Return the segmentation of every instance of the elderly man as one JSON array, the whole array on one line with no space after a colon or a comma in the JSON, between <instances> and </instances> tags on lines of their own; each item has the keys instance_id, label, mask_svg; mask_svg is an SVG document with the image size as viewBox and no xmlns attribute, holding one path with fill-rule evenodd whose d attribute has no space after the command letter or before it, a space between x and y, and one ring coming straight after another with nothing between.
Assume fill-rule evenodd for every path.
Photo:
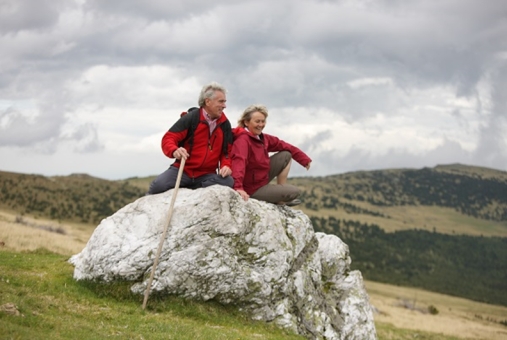
<instances>
[{"instance_id":1,"label":"elderly man","mask_svg":"<svg viewBox=\"0 0 507 340\"><path fill-rule=\"evenodd\" d=\"M230 153L232 146L232 135L230 122L222 111L226 108L226 92L225 88L214 82L203 87L198 100L199 108L192 108L182 114L180 119L166 132L162 139L162 149L164 154L170 158L176 158L175 162L164 172L157 177L150 185L148 194L155 194L164 192L175 187L181 159L186 159L181 180L180 186L193 189L210 186L216 184L232 187L234 182L231 176L231 168Z\"/></svg>"}]
</instances>

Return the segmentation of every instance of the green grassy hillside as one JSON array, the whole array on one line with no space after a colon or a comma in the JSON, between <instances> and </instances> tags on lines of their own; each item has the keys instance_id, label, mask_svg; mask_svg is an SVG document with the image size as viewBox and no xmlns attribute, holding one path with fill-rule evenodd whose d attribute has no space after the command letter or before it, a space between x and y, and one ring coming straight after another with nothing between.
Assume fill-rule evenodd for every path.
<instances>
[{"instance_id":1,"label":"green grassy hillside","mask_svg":"<svg viewBox=\"0 0 507 340\"><path fill-rule=\"evenodd\" d=\"M366 279L417 287L485 302L507 305L507 255L505 246L507 237L507 172L484 168L456 164L422 169L398 169L355 172L332 176L291 178L290 182L302 188L303 205L297 207L311 217L315 230L336 234L350 246L353 268L360 269ZM84 175L50 177L0 172L0 207L14 212L67 221L97 223L125 205L144 195L153 177L134 178L118 181L108 181Z\"/></svg>"},{"instance_id":2,"label":"green grassy hillside","mask_svg":"<svg viewBox=\"0 0 507 340\"><path fill-rule=\"evenodd\" d=\"M67 257L42 250L28 253L17 253L0 251L0 306L4 306L0 311L0 339L7 339L153 339L211 339L270 339L275 340L304 339L303 337L290 334L270 324L250 320L233 306L222 306L214 302L204 303L194 302L175 297L150 296L146 310L141 309L143 296L132 294L129 289L131 283L119 282L112 284L103 284L91 282L76 282L72 277L73 267L66 261Z\"/></svg>"},{"instance_id":3,"label":"green grassy hillside","mask_svg":"<svg viewBox=\"0 0 507 340\"><path fill-rule=\"evenodd\" d=\"M0 319L1 339L174 339L230 340L267 339L304 339L279 329L272 324L252 321L233 306L222 306L212 301L204 302L191 301L173 296L150 296L146 310L142 309L143 296L133 295L129 289L131 283L121 282L110 284L91 282L77 282L72 279L73 267L67 261L68 257L41 249L29 252L13 252L0 249ZM414 289L371 282L366 283L370 297L379 312L374 315L379 340L410 340L414 339L437 340L503 340L507 334L507 309ZM421 313L420 308L430 306L439 310L439 314Z\"/></svg>"}]
</instances>

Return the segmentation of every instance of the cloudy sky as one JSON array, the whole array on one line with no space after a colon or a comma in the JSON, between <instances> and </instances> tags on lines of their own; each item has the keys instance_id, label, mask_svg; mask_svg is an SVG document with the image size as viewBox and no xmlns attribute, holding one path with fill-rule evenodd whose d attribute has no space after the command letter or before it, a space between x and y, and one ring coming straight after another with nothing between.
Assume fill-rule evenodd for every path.
<instances>
[{"instance_id":1,"label":"cloudy sky","mask_svg":"<svg viewBox=\"0 0 507 340\"><path fill-rule=\"evenodd\" d=\"M0 0L0 170L51 176L84 173L109 180L157 175L172 162L161 153L160 138L184 110L197 104L198 93L204 84L215 80L228 88L226 114L234 125L245 106L256 103L266 104L270 113L265 131L301 148L314 160L310 172L295 164L291 175L321 176L360 170L433 167L438 164L460 163L488 167L507 171L507 2L503 0L335 0L214 0Z\"/></svg>"}]
</instances>

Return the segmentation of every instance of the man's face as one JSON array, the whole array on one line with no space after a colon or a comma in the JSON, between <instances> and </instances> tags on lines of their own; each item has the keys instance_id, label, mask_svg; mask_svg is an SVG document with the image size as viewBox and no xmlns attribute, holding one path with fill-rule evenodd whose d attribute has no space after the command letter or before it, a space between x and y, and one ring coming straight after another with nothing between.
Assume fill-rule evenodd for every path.
<instances>
[{"instance_id":1,"label":"man's face","mask_svg":"<svg viewBox=\"0 0 507 340\"><path fill-rule=\"evenodd\" d=\"M214 119L219 118L226 107L226 98L225 93L224 93L220 91L215 91L212 97L205 100L205 104L204 108L211 118Z\"/></svg>"}]
</instances>

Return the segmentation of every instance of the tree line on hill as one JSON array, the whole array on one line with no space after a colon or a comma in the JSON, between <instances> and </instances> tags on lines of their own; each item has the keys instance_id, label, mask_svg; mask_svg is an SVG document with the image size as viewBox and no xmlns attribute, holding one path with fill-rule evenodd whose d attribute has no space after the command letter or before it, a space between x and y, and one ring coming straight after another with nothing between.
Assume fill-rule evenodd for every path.
<instances>
[{"instance_id":1,"label":"tree line on hill","mask_svg":"<svg viewBox=\"0 0 507 340\"><path fill-rule=\"evenodd\" d=\"M106 217L110 216L129 203L144 195L144 190L131 185L127 182L116 182L95 178L85 175L74 175L62 177L48 177L37 175L29 175L0 172L0 206L20 213L62 221L71 221L96 224Z\"/></svg>"},{"instance_id":2,"label":"tree line on hill","mask_svg":"<svg viewBox=\"0 0 507 340\"><path fill-rule=\"evenodd\" d=\"M466 215L478 218L497 221L507 221L507 178L505 174L497 178L488 178L443 172L428 168L417 170L380 171L361 172L350 174L330 176L312 181L310 185L305 186L303 196L306 208L317 211L322 208L329 209L336 209L341 205L345 208L339 198L344 198L351 201L366 202L377 207L416 205L448 207ZM367 211L357 211L357 213L374 214Z\"/></svg>"},{"instance_id":3,"label":"tree line on hill","mask_svg":"<svg viewBox=\"0 0 507 340\"><path fill-rule=\"evenodd\" d=\"M404 286L417 287L449 295L458 296L482 302L507 306L507 238L460 235L450 235L422 230L406 230L387 233L377 225L348 220L338 219L331 217L326 218L310 217L315 230L337 235L348 245L352 262L351 268L360 270L365 278L369 280Z\"/></svg>"}]
</instances>

